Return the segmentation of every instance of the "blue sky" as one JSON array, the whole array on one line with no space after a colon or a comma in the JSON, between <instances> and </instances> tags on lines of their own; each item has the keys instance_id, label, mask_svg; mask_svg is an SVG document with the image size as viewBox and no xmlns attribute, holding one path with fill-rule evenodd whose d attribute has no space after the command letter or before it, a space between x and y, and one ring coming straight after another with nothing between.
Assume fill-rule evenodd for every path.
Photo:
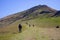
<instances>
[{"instance_id":1,"label":"blue sky","mask_svg":"<svg viewBox=\"0 0 60 40\"><path fill-rule=\"evenodd\" d=\"M48 6L57 10L60 10L60 0L0 0L0 18L4 17L8 15L10 15L21 11L26 10L34 6L39 5L48 5Z\"/></svg>"}]
</instances>

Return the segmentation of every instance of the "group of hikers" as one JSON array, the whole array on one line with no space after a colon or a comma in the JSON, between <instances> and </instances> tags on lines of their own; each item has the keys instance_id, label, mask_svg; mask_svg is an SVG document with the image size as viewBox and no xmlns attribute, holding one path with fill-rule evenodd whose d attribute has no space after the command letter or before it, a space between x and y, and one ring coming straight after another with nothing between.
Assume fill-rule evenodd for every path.
<instances>
[{"instance_id":1,"label":"group of hikers","mask_svg":"<svg viewBox=\"0 0 60 40\"><path fill-rule=\"evenodd\" d=\"M22 25L20 23L18 26L19 33L22 32ZM29 25L30 28L31 26L31 25L27 23L25 24ZM33 24L32 26L34 27L36 25Z\"/></svg>"},{"instance_id":2,"label":"group of hikers","mask_svg":"<svg viewBox=\"0 0 60 40\"><path fill-rule=\"evenodd\" d=\"M22 25L20 23L18 26L19 33L22 32ZM33 24L32 26L34 27L36 25ZM56 26L56 28L59 28L59 26ZM30 27L31 27L30 23L29 26ZM28 24L27 22L26 24Z\"/></svg>"}]
</instances>

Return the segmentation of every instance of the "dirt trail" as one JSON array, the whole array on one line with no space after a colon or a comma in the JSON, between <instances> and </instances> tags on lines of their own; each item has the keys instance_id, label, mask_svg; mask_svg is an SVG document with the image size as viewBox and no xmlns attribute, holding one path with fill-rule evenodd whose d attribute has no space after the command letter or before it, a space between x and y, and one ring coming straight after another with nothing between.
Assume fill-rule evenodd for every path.
<instances>
[{"instance_id":1,"label":"dirt trail","mask_svg":"<svg viewBox=\"0 0 60 40\"><path fill-rule=\"evenodd\" d=\"M23 32L18 34L11 38L13 39L10 40L60 40L60 28L55 29L57 28L31 28Z\"/></svg>"}]
</instances>

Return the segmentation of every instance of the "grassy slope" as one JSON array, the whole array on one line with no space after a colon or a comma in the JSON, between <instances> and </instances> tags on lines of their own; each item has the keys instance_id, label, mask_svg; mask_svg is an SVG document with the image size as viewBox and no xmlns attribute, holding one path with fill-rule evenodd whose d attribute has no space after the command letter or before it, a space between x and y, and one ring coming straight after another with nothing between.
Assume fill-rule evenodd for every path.
<instances>
[{"instance_id":1,"label":"grassy slope","mask_svg":"<svg viewBox=\"0 0 60 40\"><path fill-rule=\"evenodd\" d=\"M60 40L60 35L58 34L60 34L58 30L60 30L60 29L47 28L39 28L35 27L31 27L21 33L18 34L11 38L11 40L52 40L52 39L56 40Z\"/></svg>"},{"instance_id":2,"label":"grassy slope","mask_svg":"<svg viewBox=\"0 0 60 40\"><path fill-rule=\"evenodd\" d=\"M50 39L60 40L59 38L60 38L60 28L58 29L55 28L56 25L59 25L60 26L60 17L58 17L56 18L56 17L52 17L52 18L36 18L36 19L32 19L27 21L23 21L23 22L19 20L14 23L6 27L6 28L2 28L0 29L0 32L2 32L3 34L0 34L0 40L50 40ZM18 33L18 27L17 27L19 23L21 23L23 27L23 29L22 29L22 33ZM26 22L28 22L28 24L30 24L31 26L30 28L29 25L26 24ZM9 34L5 34L5 33L3 33L3 32L8 32ZM32 26L34 23L35 27ZM4 29L3 31L2 29ZM4 34L4 35L3 34ZM9 39L10 38L10 39Z\"/></svg>"}]
</instances>

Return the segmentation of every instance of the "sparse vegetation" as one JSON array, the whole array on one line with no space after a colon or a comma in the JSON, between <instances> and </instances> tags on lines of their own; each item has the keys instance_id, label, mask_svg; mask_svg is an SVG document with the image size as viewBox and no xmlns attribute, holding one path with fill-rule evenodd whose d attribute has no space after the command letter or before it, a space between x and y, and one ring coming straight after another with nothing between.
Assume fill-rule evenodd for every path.
<instances>
[{"instance_id":1,"label":"sparse vegetation","mask_svg":"<svg viewBox=\"0 0 60 40\"><path fill-rule=\"evenodd\" d=\"M52 18L41 18L39 17L40 18L32 19L27 21L21 21L21 20L19 20L8 26L9 28L7 28L7 30L4 30L4 31L9 31L11 34L6 35L4 34L4 36L3 35L0 35L0 38L1 40L5 40L5 37L7 40L11 39L10 40L51 40L53 38L55 39L55 37L56 37L56 40L59 39L60 36L59 34L60 34L59 30L60 31L60 28L59 29L56 29L56 25L59 25L60 26L60 17L52 17ZM22 24L23 28L22 28L22 32L21 33L18 33L18 24L20 24L20 23ZM29 23L31 25L35 24L34 28L33 26L29 27ZM25 23L28 22L28 24ZM16 33L14 34L14 32ZM50 32L52 32L51 34ZM56 36L54 36L55 34ZM56 33L58 33L56 34ZM6 28L5 28L6 29ZM58 32L59 32L59 33ZM7 37L6 37L7 36Z\"/></svg>"},{"instance_id":2,"label":"sparse vegetation","mask_svg":"<svg viewBox=\"0 0 60 40\"><path fill-rule=\"evenodd\" d=\"M55 14L56 10L51 9L51 8L47 7L46 5L42 5L42 6L39 5L39 6L33 7L34 8L29 9L22 12L19 12L19 13L11 15L10 16L3 18L3 20L0 20L0 40L60 40L60 28L56 28L56 26L59 26L60 27L60 17L57 15L58 17L55 16L53 17L53 14ZM20 24L22 25L22 32L20 34L18 29L18 26ZM43 11L45 11L46 10L49 11L47 13L44 13L44 14L40 14L41 11L42 11L42 13L43 13ZM50 12L52 12L50 13ZM49 13L48 13L49 12ZM2 26L2 27L1 27Z\"/></svg>"}]
</instances>

